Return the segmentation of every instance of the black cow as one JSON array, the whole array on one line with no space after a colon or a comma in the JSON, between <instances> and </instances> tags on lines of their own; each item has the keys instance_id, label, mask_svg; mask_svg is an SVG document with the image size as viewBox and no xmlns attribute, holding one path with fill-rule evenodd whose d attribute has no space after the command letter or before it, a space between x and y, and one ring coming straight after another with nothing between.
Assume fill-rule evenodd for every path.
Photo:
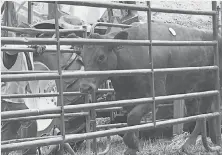
<instances>
[{"instance_id":1,"label":"black cow","mask_svg":"<svg viewBox=\"0 0 222 155\"><path fill-rule=\"evenodd\" d=\"M139 69L150 69L151 65L149 62L148 47L144 46L118 46L108 45L104 46L98 45L84 45L81 55L83 59L84 66L86 71L116 70ZM214 51L212 46L154 46L153 50L154 68L167 68L190 67L214 65ZM156 96L168 95L185 93L193 88L199 92L215 89L214 85L216 78L214 71L205 71L203 72L184 72L180 73L176 72L167 74L168 73L161 73L155 74L155 90ZM167 24L159 22L152 22L152 39L157 40L180 41L209 41L213 39L212 35L212 31L208 31L182 27L182 26ZM134 98L151 97L151 75L138 75L136 76L109 77L111 80L116 93L116 99ZM147 29L147 24L134 23L132 27L111 35L109 34L106 35L92 34L88 38L99 39L106 39L141 40L147 39L148 34ZM129 126L139 124L142 117L152 109L152 104L145 103L134 106L124 107L128 114L127 121ZM135 154L138 149L138 145L137 138L133 132L126 132L123 139L128 148L124 154ZM90 89L97 89L103 81L107 79L103 77L97 77L93 78L86 78L81 80L81 84L80 86L82 91L87 91ZM198 135L201 131L201 123L197 122L194 130L189 138L186 142L183 147L185 150L190 145L195 143ZM213 101L213 97L202 97L200 106L199 108L201 113L206 113ZM210 121L210 136L213 142L215 142L216 137L214 125L215 121ZM220 36L219 49L220 53L222 52L222 41ZM176 34L175 36L170 33L169 28L175 30ZM220 59L222 58L220 54Z\"/></svg>"}]
</instances>

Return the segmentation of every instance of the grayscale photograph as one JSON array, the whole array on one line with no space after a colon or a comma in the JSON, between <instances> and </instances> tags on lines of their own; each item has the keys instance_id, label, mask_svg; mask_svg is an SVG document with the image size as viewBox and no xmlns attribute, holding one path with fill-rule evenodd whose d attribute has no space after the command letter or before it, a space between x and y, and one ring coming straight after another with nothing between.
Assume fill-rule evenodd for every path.
<instances>
[{"instance_id":1,"label":"grayscale photograph","mask_svg":"<svg viewBox=\"0 0 222 155\"><path fill-rule=\"evenodd\" d=\"M1 0L1 155L8 155L222 155L222 149L222 106L221 102L222 70L222 1L201 0L183 0L165 1L161 0L143 1L80 0L65 1Z\"/></svg>"}]
</instances>

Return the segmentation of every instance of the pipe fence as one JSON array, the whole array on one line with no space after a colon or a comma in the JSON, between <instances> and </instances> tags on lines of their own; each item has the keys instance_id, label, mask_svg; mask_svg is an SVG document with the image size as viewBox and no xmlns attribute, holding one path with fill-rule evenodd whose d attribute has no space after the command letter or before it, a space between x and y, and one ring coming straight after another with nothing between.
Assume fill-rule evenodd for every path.
<instances>
[{"instance_id":1,"label":"pipe fence","mask_svg":"<svg viewBox=\"0 0 222 155\"><path fill-rule=\"evenodd\" d=\"M150 44L151 44L149 40L126 40L114 39L116 40L110 39L93 39L75 38L61 38L60 41L60 45L74 45L72 44L79 45L96 45L94 44L101 45L121 45L140 46L150 46ZM57 43L56 39L52 38L40 38L42 39L36 38L27 38L15 37L17 38L9 37L2 37L1 39L1 43L4 44L9 44L28 45L36 45L34 44L43 45L56 45ZM217 41L168 41L152 40L152 46L212 46L217 44Z\"/></svg>"},{"instance_id":2,"label":"pipe fence","mask_svg":"<svg viewBox=\"0 0 222 155\"><path fill-rule=\"evenodd\" d=\"M66 142L77 141L90 139L108 136L114 135L127 132L128 131L133 131L144 130L153 129L154 127L153 123L148 123L150 124L144 124L126 127L116 129L112 129L103 131L99 131L81 134L72 134L66 135L65 143ZM58 144L62 142L62 137L60 136L53 136L55 137L50 137L46 139L42 140L35 140L26 142L7 144L1 146L3 152L4 151L9 151L22 149L31 147L32 146L44 146L49 145ZM163 127L170 126L176 124L185 123L202 119L207 118L213 118L218 116L219 117L222 113L216 112L214 113L203 114L199 115L182 118L174 119L163 121L158 122L156 123L156 127Z\"/></svg>"},{"instance_id":3,"label":"pipe fence","mask_svg":"<svg viewBox=\"0 0 222 155\"><path fill-rule=\"evenodd\" d=\"M25 119L61 117L61 127L62 131L61 135L56 136L45 139L37 139L30 141L26 141L18 143L6 144L2 145L2 151L9 151L27 148L33 146L40 146L56 144L62 144L62 150L65 143L73 141L85 140L90 139L94 139L93 152L97 154L96 138L101 137L109 136L130 131L134 131L147 129L151 129L155 127L161 127L193 121L205 118L211 118L215 117L218 125L217 128L217 144L220 144L221 137L219 132L221 119L220 116L220 88L219 65L218 34L218 18L217 3L212 1L212 11L174 10L169 9L151 8L149 3L145 6L140 6L112 3L87 2L85 1L59 1L55 2L51 1L42 1L45 3L55 3L55 12L58 12L57 4L62 4L86 6L97 7L102 7L120 9L129 9L141 11L147 11L147 15L149 28L149 40L113 40L109 39L105 40L99 39L69 39L59 38L58 18L55 18L55 25L56 39L43 38L39 39L35 38L19 38L1 37L1 44L7 44L30 45L35 44L50 45L52 44L57 46L58 73L43 73L21 74L9 74L11 75L2 74L2 82L33 80L45 80L60 79L60 91L52 95L59 96L61 103L61 107L51 108L53 109L35 110L22 110L11 112L13 111L2 112L1 116L3 120L12 120L18 117L21 119ZM60 45L73 45L71 44L79 45L86 44L90 45L94 44L101 45L120 45L143 46L149 46L149 53L152 54L152 46L214 46L215 61L214 66L193 67L158 69L151 68L151 69L130 70L108 71L98 71L100 72L90 71L84 72L78 71L74 73L61 71L60 56L62 52L60 50ZM209 71L210 70L216 71L216 79L215 83L216 90L201 92L163 96L155 96L155 90L152 86L152 92L152 97L148 98L103 102L95 103L95 92L92 93L94 103L91 103L63 106L63 98L65 94L62 89L62 78L82 78L100 76L125 76L143 74L151 74L153 78L155 74L161 73L205 71ZM176 119L161 121L155 121L156 114L155 109L153 112L153 122L134 126L118 128L119 129L111 129L103 131L95 131L99 129L95 124L95 117L96 109L118 107L133 105L141 103L156 103L176 100L179 99L184 99L200 97L204 97L207 96L212 96L216 97L216 112ZM175 13L202 15L208 15L213 17L213 41L166 41L152 40L150 28L151 24L151 17L150 15L152 11L156 12ZM65 135L65 129L64 118L70 115L87 115L87 133L81 134L75 134ZM92 126L92 132L90 132L90 123ZM32 94L32 98L38 95L36 94ZM107 148L102 154L109 149L109 144ZM153 64L152 56L151 57L150 62ZM152 80L152 85L154 87L154 80ZM26 50L33 52L30 48ZM72 95L69 92L65 95ZM5 99L10 96L5 95ZM28 95L24 95L23 97L28 97ZM19 49L21 53L23 49ZM91 144L87 143L88 147ZM43 95L44 94L39 94L39 96Z\"/></svg>"},{"instance_id":4,"label":"pipe fence","mask_svg":"<svg viewBox=\"0 0 222 155\"><path fill-rule=\"evenodd\" d=\"M139 74L144 75L151 74L151 69L139 69L135 70L120 70L100 71L88 71L86 72L82 71L68 72L68 71L63 73L62 76L65 78L83 78L99 76L107 77L111 75L114 76L124 76L137 75ZM30 80L28 81L39 80L54 80L59 78L59 75L56 73L34 73L29 75L20 74L2 75L2 82L17 81L25 81ZM202 67L189 67L173 68L155 69L153 70L157 73L165 73L184 72L198 72L214 70L218 70L218 66L206 66Z\"/></svg>"},{"instance_id":5,"label":"pipe fence","mask_svg":"<svg viewBox=\"0 0 222 155\"><path fill-rule=\"evenodd\" d=\"M47 29L43 29L27 28L20 28L12 27L2 26L1 29L2 30L22 33L35 34L43 33L52 34L56 33L56 31L55 30ZM60 34L61 33L65 33L80 32L85 32L85 28L82 26L75 26L77 27L73 27L73 29L59 29Z\"/></svg>"},{"instance_id":6,"label":"pipe fence","mask_svg":"<svg viewBox=\"0 0 222 155\"><path fill-rule=\"evenodd\" d=\"M73 113L90 109L96 109L114 107L129 106L141 103L152 103L154 99L150 98L141 98L139 99L134 99L124 100L112 101L93 103L89 103L74 105L68 105L64 106L65 113L66 112ZM19 117L23 117L40 115L47 114L59 114L60 112L60 108L58 107L54 107L56 108L37 110L32 110L30 109L26 110L10 111L6 111L1 113L1 117L2 119ZM163 96L158 96L155 98L156 102L164 102L176 100L185 99L196 98L201 97L214 96L219 94L219 91L215 90L211 91L199 92L192 93L182 94Z\"/></svg>"}]
</instances>

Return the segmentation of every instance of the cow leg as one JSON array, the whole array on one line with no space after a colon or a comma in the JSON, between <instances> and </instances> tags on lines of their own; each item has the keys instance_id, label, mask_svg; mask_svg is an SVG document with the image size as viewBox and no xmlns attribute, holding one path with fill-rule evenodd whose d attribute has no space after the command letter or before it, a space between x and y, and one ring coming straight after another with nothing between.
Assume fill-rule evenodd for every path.
<instances>
[{"instance_id":1,"label":"cow leg","mask_svg":"<svg viewBox=\"0 0 222 155\"><path fill-rule=\"evenodd\" d=\"M182 150L187 151L188 151L190 146L195 145L197 137L198 137L201 132L201 130L203 126L202 122L204 121L198 120L197 122L196 120L196 124L195 127L193 131L185 143L182 147ZM212 97L203 97L201 100L200 109L200 113L206 113L207 111L211 106L212 102Z\"/></svg>"},{"instance_id":2,"label":"cow leg","mask_svg":"<svg viewBox=\"0 0 222 155\"><path fill-rule=\"evenodd\" d=\"M216 130L218 129L214 127L216 127L216 119L215 118L211 118L208 120L209 130L209 135L211 139L211 140L215 145L216 143L216 133L218 133ZM212 103L211 110L212 112L216 112L215 101L214 99L213 105Z\"/></svg>"},{"instance_id":3,"label":"cow leg","mask_svg":"<svg viewBox=\"0 0 222 155\"><path fill-rule=\"evenodd\" d=\"M216 127L216 119L214 118L212 118L208 120L209 130L209 135L213 143L216 144L216 140L217 136L216 134L219 132L219 133L221 132L217 130L219 129L217 128ZM216 152L220 153L217 151L221 150L221 147L217 145L212 147L209 146L207 142L206 129L206 125L204 125L202 132L202 138L203 144L206 150L212 152ZM211 111L214 112L216 111L215 102L215 100L212 101L214 101L211 108Z\"/></svg>"},{"instance_id":4,"label":"cow leg","mask_svg":"<svg viewBox=\"0 0 222 155\"><path fill-rule=\"evenodd\" d=\"M152 109L152 104L146 103L144 104L142 104L138 105L132 109L130 113L128 114L127 121L128 126L139 125L142 118L146 113ZM125 144L128 148L125 152L124 154L127 155L136 155L136 152L139 151L139 142L138 138L135 133L136 132L128 132L123 136L123 140Z\"/></svg>"},{"instance_id":5,"label":"cow leg","mask_svg":"<svg viewBox=\"0 0 222 155\"><path fill-rule=\"evenodd\" d=\"M139 125L143 116L152 110L152 104L146 103L145 104L141 104L136 106L132 109L128 115L127 120L127 122L128 126ZM124 154L127 155L136 155L136 152L139 151L139 141L138 136L134 133L136 132L128 132L123 136L123 140L125 144L128 148L125 152ZM155 76L155 90L156 96L162 96L166 94L166 90L165 86L166 76L159 75L161 76ZM146 96L149 97L151 96L147 94ZM156 105L157 107L157 104Z\"/></svg>"},{"instance_id":6,"label":"cow leg","mask_svg":"<svg viewBox=\"0 0 222 155\"><path fill-rule=\"evenodd\" d=\"M209 137L210 137L212 142L215 144L216 144L216 129L214 127L216 126L216 122L215 118L211 118L208 120L209 132Z\"/></svg>"},{"instance_id":7,"label":"cow leg","mask_svg":"<svg viewBox=\"0 0 222 155\"><path fill-rule=\"evenodd\" d=\"M201 121L196 121L196 123L195 127L193 131L189 137L186 141L184 145L182 146L182 150L185 151L189 150L189 147L193 145L195 145L196 141L196 140L198 136L201 132L201 124L202 126Z\"/></svg>"}]
</instances>

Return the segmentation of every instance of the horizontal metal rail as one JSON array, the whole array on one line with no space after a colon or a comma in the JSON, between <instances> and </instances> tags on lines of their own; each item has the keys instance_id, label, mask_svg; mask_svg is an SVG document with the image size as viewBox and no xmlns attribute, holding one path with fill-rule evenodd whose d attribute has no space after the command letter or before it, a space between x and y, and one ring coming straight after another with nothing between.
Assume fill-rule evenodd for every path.
<instances>
[{"instance_id":1,"label":"horizontal metal rail","mask_svg":"<svg viewBox=\"0 0 222 155\"><path fill-rule=\"evenodd\" d=\"M50 71L42 70L36 71L32 70L30 71L2 71L1 73L2 75L9 74L26 74L41 73L57 73L57 71L51 70Z\"/></svg>"},{"instance_id":2,"label":"horizontal metal rail","mask_svg":"<svg viewBox=\"0 0 222 155\"><path fill-rule=\"evenodd\" d=\"M69 5L82 6L99 7L105 8L122 9L126 9L142 11L148 11L148 8L145 6L139 6L127 4L115 3L108 2L104 2L102 3L97 1L96 3L96 1L92 2L88 1L58 1L58 4L64 4ZM54 3L56 2L50 1L39 1L37 2L48 3Z\"/></svg>"},{"instance_id":3,"label":"horizontal metal rail","mask_svg":"<svg viewBox=\"0 0 222 155\"><path fill-rule=\"evenodd\" d=\"M21 33L21 32L26 33L38 34L39 33L52 34L56 33L55 29L43 29L27 28L21 28L11 27L5 26L1 26L1 30L16 32ZM65 33L80 32L84 32L85 30L86 29L82 28L82 26L77 26L73 27L73 29L59 29L59 33Z\"/></svg>"},{"instance_id":4,"label":"horizontal metal rail","mask_svg":"<svg viewBox=\"0 0 222 155\"><path fill-rule=\"evenodd\" d=\"M116 128L125 127L127 126L127 123L117 123L115 124L111 124L97 125L97 127L95 127L99 130L104 129ZM141 124L152 123L152 120L148 121L147 122L145 121L141 121L140 125ZM161 119L163 120L156 120L156 122L165 121L165 119Z\"/></svg>"},{"instance_id":5,"label":"horizontal metal rail","mask_svg":"<svg viewBox=\"0 0 222 155\"><path fill-rule=\"evenodd\" d=\"M28 141L37 140L51 138L56 138L56 136L45 136L43 137L37 137L27 138L19 139L15 139L4 141L1 142L1 145L5 144L16 143ZM128 125L125 123L119 123L115 124L112 124L98 125L97 128L99 130L107 128L107 129L114 128L119 127L117 128L121 127L125 127ZM151 121L145 122L146 121L141 121L141 124L150 123L151 123ZM163 120L156 120L159 121L165 121Z\"/></svg>"},{"instance_id":6,"label":"horizontal metal rail","mask_svg":"<svg viewBox=\"0 0 222 155\"><path fill-rule=\"evenodd\" d=\"M99 76L109 77L112 76L125 76L142 75L146 75L151 73L151 69L137 69L135 70L119 70L99 71L84 71L66 72L62 73L62 77L65 78L87 78ZM42 80L52 80L59 79L59 77L58 73L32 73L34 74L29 74L27 75L23 74L19 74L1 75L1 80L2 82L19 81L23 81ZM204 71L217 70L218 68L218 66L205 66L201 67L190 67L172 68L168 68L154 69L154 72L157 73L165 73L184 72L200 72Z\"/></svg>"},{"instance_id":7,"label":"horizontal metal rail","mask_svg":"<svg viewBox=\"0 0 222 155\"><path fill-rule=\"evenodd\" d=\"M82 111L86 111L90 109L96 109L107 108L116 107L129 106L138 104L143 103L152 103L153 101L152 97L147 98L133 99L126 100L110 101L94 103L89 103L74 105L70 105L64 106L64 109L66 113L73 113ZM38 115L51 114L59 114L61 111L62 110L58 107L54 107L56 108L46 109L36 110L32 109L13 111L9 111L1 112L1 119L11 118L20 117L34 116ZM172 95L164 96L158 96L155 98L156 102L161 103L165 103L168 101L178 100L183 99L187 99L201 97L213 96L218 95L218 91L217 90L213 90L211 91L199 92L183 94Z\"/></svg>"},{"instance_id":8,"label":"horizontal metal rail","mask_svg":"<svg viewBox=\"0 0 222 155\"><path fill-rule=\"evenodd\" d=\"M58 118L62 116L59 114L47 114L45 115L29 116L23 117L9 118L5 119L1 119L2 122L9 121L14 121L18 120L23 121L31 120L44 119L49 119ZM63 115L66 117L75 117L86 116L90 114L87 112L80 112L78 113L71 113ZM96 112L101 112L116 111L122 110L122 108L120 107L115 107L111 108L97 109L96 108Z\"/></svg>"},{"instance_id":9,"label":"horizontal metal rail","mask_svg":"<svg viewBox=\"0 0 222 155\"><path fill-rule=\"evenodd\" d=\"M124 108L120 107L110 107L112 108L108 108L96 109L96 112L102 112L109 111L113 111L122 110Z\"/></svg>"},{"instance_id":10,"label":"horizontal metal rail","mask_svg":"<svg viewBox=\"0 0 222 155\"><path fill-rule=\"evenodd\" d=\"M154 127L153 123L147 123L149 124L144 124L132 126L124 127L123 128L111 129L103 131L99 131L81 134L72 134L66 135L65 142L65 143L70 142L84 140L102 137L110 136L118 134L123 133L130 131L135 131L149 129L153 129ZM49 145L58 144L62 142L62 138L61 136L57 136L54 138L49 138L41 140L34 140L30 142L31 141L17 143L7 144L1 146L1 151L5 152L6 151L12 151L27 148L35 146L44 146ZM199 115L182 118L173 119L164 121L161 121L156 123L156 127L161 127L170 126L183 123L199 120L205 118L211 118L219 116L222 113L216 112L214 113L203 114Z\"/></svg>"},{"instance_id":11,"label":"horizontal metal rail","mask_svg":"<svg viewBox=\"0 0 222 155\"><path fill-rule=\"evenodd\" d=\"M128 28L132 27L132 25L121 24L111 23L102 22L99 22L95 23L95 26L102 26L111 27L115 27Z\"/></svg>"},{"instance_id":12,"label":"horizontal metal rail","mask_svg":"<svg viewBox=\"0 0 222 155\"><path fill-rule=\"evenodd\" d=\"M21 117L11 118L5 119L1 119L2 122L9 121L24 120L31 120L44 119L48 119L59 118L62 116L59 114L50 114L46 115L33 116L27 117ZM63 115L66 117L72 117L87 116L88 114L88 112L83 112L79 113L70 113Z\"/></svg>"},{"instance_id":13,"label":"horizontal metal rail","mask_svg":"<svg viewBox=\"0 0 222 155\"><path fill-rule=\"evenodd\" d=\"M120 9L125 9L141 11L149 11L149 8L146 6L140 5L139 7L138 5L124 4L119 3L103 2L104 3L99 2L81 1L58 1L58 4L64 4L71 5L82 6L99 7L107 8ZM151 11L154 12L172 13L188 14L199 15L212 15L216 14L216 11L198 11L190 10L172 9L155 8L151 8ZM40 1L38 2L49 3L54 3L56 2L50 1Z\"/></svg>"},{"instance_id":14,"label":"horizontal metal rail","mask_svg":"<svg viewBox=\"0 0 222 155\"><path fill-rule=\"evenodd\" d=\"M34 137L28 138L18 139L14 139L5 141L1 141L1 145L13 143L25 142L26 141L38 140L52 138L57 138L57 136L45 136L43 137Z\"/></svg>"},{"instance_id":15,"label":"horizontal metal rail","mask_svg":"<svg viewBox=\"0 0 222 155\"><path fill-rule=\"evenodd\" d=\"M1 95L1 99L5 99L16 98L28 98L43 97L52 97L59 96L59 93L40 93L38 94L13 94ZM85 93L77 92L64 92L64 94L63 92L64 96L74 96L85 95Z\"/></svg>"},{"instance_id":16,"label":"horizontal metal rail","mask_svg":"<svg viewBox=\"0 0 222 155\"><path fill-rule=\"evenodd\" d=\"M200 10L197 11L193 10L178 9L174 9L160 8L156 8L152 7L151 10L153 12L168 13L179 14L183 14L198 15L203 15L212 16L216 14L218 12L214 11Z\"/></svg>"},{"instance_id":17,"label":"horizontal metal rail","mask_svg":"<svg viewBox=\"0 0 222 155\"><path fill-rule=\"evenodd\" d=\"M121 45L140 46L150 46L150 40L131 40L111 39L95 39L75 38L61 38L60 41L60 45L96 45ZM27 45L31 45L35 44L42 45L56 45L57 41L55 38L27 38L15 37L17 38L9 37L3 37L1 38L1 42L4 46L4 44L10 44ZM217 44L217 41L170 41L156 40L152 40L152 46L213 46Z\"/></svg>"},{"instance_id":18,"label":"horizontal metal rail","mask_svg":"<svg viewBox=\"0 0 222 155\"><path fill-rule=\"evenodd\" d=\"M134 126L126 127L115 129L108 130L95 132L87 133L79 135L80 134L73 134L67 135L65 142L84 140L89 139L101 137L105 136L109 136L114 135L120 133L124 133L130 131L135 131L149 129L153 129L154 127L153 123L149 123L147 124L143 124ZM215 113L211 113L199 115L182 118L160 121L156 123L156 127L159 127L172 126L172 125L184 123L199 120L197 119L210 118L215 117L220 115L222 113L216 112Z\"/></svg>"},{"instance_id":19,"label":"horizontal metal rail","mask_svg":"<svg viewBox=\"0 0 222 155\"><path fill-rule=\"evenodd\" d=\"M164 107L173 106L175 104L160 104L156 107Z\"/></svg>"},{"instance_id":20,"label":"horizontal metal rail","mask_svg":"<svg viewBox=\"0 0 222 155\"><path fill-rule=\"evenodd\" d=\"M132 27L132 25L120 24L112 23L98 22L94 24L93 24L91 28L90 33L94 33L97 26L100 26L113 27L128 28Z\"/></svg>"},{"instance_id":21,"label":"horizontal metal rail","mask_svg":"<svg viewBox=\"0 0 222 155\"><path fill-rule=\"evenodd\" d=\"M59 96L59 94L57 93L40 93L38 94L13 94L1 95L1 99L19 98L27 98L42 97L50 97ZM86 95L86 93L76 92L64 92L63 95L66 96L73 96ZM98 89L98 91L96 93L100 94L110 92L114 92L114 89Z\"/></svg>"},{"instance_id":22,"label":"horizontal metal rail","mask_svg":"<svg viewBox=\"0 0 222 155\"><path fill-rule=\"evenodd\" d=\"M96 93L102 93L115 92L114 89L98 89Z\"/></svg>"},{"instance_id":23,"label":"horizontal metal rail","mask_svg":"<svg viewBox=\"0 0 222 155\"><path fill-rule=\"evenodd\" d=\"M1 145L1 150L2 152L13 151L23 149L27 146L27 148L35 146L39 147L41 146L54 145L62 143L63 139L64 138L60 135L58 135L53 138L49 138L45 139L35 140L23 142L8 144ZM27 145L24 145L24 147L19 146L25 144L26 144L28 143L28 147Z\"/></svg>"},{"instance_id":24,"label":"horizontal metal rail","mask_svg":"<svg viewBox=\"0 0 222 155\"><path fill-rule=\"evenodd\" d=\"M44 119L48 119L59 118L60 116L60 114L47 114L45 115L31 116L21 117L11 118L1 119L2 122L9 121L13 121L20 120L24 121L25 120L31 120ZM102 112L115 111L119 111L124 109L121 107L111 107L113 108L108 108L96 109L96 112ZM81 112L77 113L71 113L65 114L65 117L73 117L86 116L90 113L86 112ZM156 107L159 107L174 106L172 105L174 104L161 104Z\"/></svg>"},{"instance_id":25,"label":"horizontal metal rail","mask_svg":"<svg viewBox=\"0 0 222 155\"><path fill-rule=\"evenodd\" d=\"M26 47L28 48L23 48L15 47L17 48L7 47L1 47L1 51L4 52L36 52L36 49L30 48ZM80 53L80 51L78 51L71 49L61 49L61 53ZM47 48L43 51L46 52L53 53L57 52L56 49L53 49Z\"/></svg>"},{"instance_id":26,"label":"horizontal metal rail","mask_svg":"<svg viewBox=\"0 0 222 155\"><path fill-rule=\"evenodd\" d=\"M59 118L60 116L60 114L48 114L44 115L32 116L26 117L28 116L24 117L20 117L12 118L3 119L1 120L2 122L9 121L24 120L22 121L27 120L31 120L44 119L48 119ZM122 107L110 107L112 108L108 108L96 109L96 112L100 112L115 111L119 111L123 109ZM90 113L86 112L81 112L77 113L71 113L65 114L65 117L73 117L86 116ZM174 104L161 104L156 107L159 107L174 106L172 105Z\"/></svg>"}]
</instances>

